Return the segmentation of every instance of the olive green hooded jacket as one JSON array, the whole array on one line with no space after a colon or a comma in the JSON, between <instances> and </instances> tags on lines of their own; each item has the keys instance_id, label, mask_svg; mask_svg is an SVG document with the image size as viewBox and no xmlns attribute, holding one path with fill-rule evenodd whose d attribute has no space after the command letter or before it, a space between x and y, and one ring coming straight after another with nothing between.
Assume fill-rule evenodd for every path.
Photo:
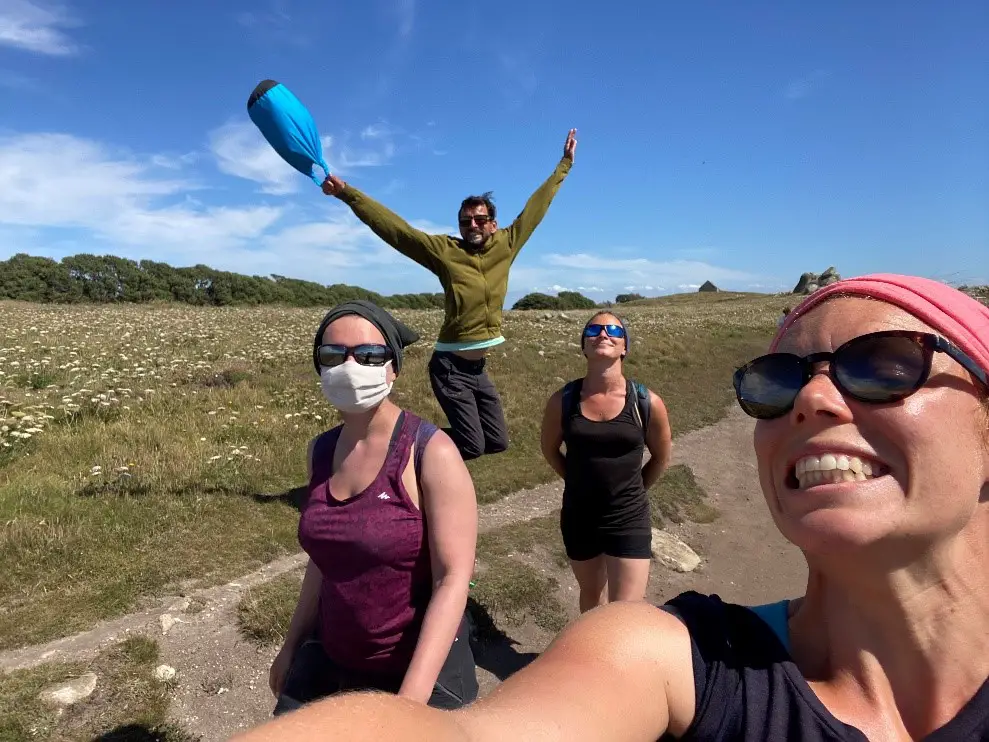
<instances>
[{"instance_id":1,"label":"olive green hooded jacket","mask_svg":"<svg viewBox=\"0 0 989 742\"><path fill-rule=\"evenodd\" d=\"M571 168L572 160L564 156L547 180L531 195L522 211L509 226L498 230L476 249L458 237L427 233L414 228L399 216L350 185L346 186L339 196L370 229L386 243L432 272L439 278L445 294L445 320L438 336L439 342L446 343L481 341L496 338L501 334L502 309L507 291L509 270L520 250L546 214L551 202Z\"/></svg>"}]
</instances>

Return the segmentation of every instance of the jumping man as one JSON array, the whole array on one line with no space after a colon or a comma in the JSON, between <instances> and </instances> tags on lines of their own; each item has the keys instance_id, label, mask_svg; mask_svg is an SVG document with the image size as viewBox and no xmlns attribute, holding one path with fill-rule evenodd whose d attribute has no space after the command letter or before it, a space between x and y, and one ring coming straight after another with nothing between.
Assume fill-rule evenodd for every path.
<instances>
[{"instance_id":1,"label":"jumping man","mask_svg":"<svg viewBox=\"0 0 989 742\"><path fill-rule=\"evenodd\" d=\"M414 228L398 215L332 174L322 184L323 193L340 198L380 239L438 276L445 295L445 319L428 366L433 391L451 426L448 432L465 460L508 449L507 429L499 395L484 369L487 350L505 341L501 333L503 303L507 292L510 266L545 214L574 161L576 129L568 131L562 158L549 178L534 192L519 215L508 227L499 229L491 193L464 198L457 216L461 238L427 233Z\"/></svg>"}]
</instances>

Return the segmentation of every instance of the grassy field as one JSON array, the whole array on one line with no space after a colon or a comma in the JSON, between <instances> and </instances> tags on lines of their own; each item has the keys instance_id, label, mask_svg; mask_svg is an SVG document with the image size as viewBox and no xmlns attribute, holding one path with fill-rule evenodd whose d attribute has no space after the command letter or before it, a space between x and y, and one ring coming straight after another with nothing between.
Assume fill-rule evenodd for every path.
<instances>
[{"instance_id":1,"label":"grassy field","mask_svg":"<svg viewBox=\"0 0 989 742\"><path fill-rule=\"evenodd\" d=\"M321 395L310 360L311 338L323 311L277 308L203 309L169 306L67 307L0 303L0 634L0 649L38 642L88 628L97 620L134 610L146 598L192 584L202 585L232 578L296 549L297 514L285 494L304 483L304 454L308 438L338 422ZM719 420L732 398L730 376L733 366L762 349L787 298L697 294L624 309L634 342L626 371L664 396L676 435ZM504 398L511 439L511 451L469 463L481 503L554 478L538 450L539 424L545 399L564 382L583 372L577 333L590 312L532 312L506 312L506 343L491 354L489 369ZM425 338L411 349L393 396L399 404L440 423L444 419L431 393L425 367L442 315L435 312L396 312Z\"/></svg>"},{"instance_id":2,"label":"grassy field","mask_svg":"<svg viewBox=\"0 0 989 742\"><path fill-rule=\"evenodd\" d=\"M23 740L97 742L124 742L130 740L165 742L192 742L193 736L166 722L169 693L168 684L157 681L153 676L158 656L158 645L150 639L134 636L107 650L90 663L52 663L37 668L0 675L0 741L11 742ZM38 694L47 686L76 678L85 673L94 673L97 677L96 689L86 700L60 712L41 701Z\"/></svg>"}]
</instances>

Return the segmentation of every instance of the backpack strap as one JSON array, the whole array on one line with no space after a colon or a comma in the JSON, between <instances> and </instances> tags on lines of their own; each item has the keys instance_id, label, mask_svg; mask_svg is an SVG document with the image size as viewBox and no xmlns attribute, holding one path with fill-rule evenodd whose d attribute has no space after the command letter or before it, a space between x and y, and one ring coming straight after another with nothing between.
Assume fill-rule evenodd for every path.
<instances>
[{"instance_id":1,"label":"backpack strap","mask_svg":"<svg viewBox=\"0 0 989 742\"><path fill-rule=\"evenodd\" d=\"M569 432L569 425L575 408L579 403L580 392L582 387L582 378L568 381L562 389L561 408L561 429L565 440Z\"/></svg>"},{"instance_id":2,"label":"backpack strap","mask_svg":"<svg viewBox=\"0 0 989 742\"><path fill-rule=\"evenodd\" d=\"M648 431L651 409L651 400L648 388L642 382L633 382L637 396L637 407L641 424L644 431Z\"/></svg>"},{"instance_id":3,"label":"backpack strap","mask_svg":"<svg viewBox=\"0 0 989 742\"><path fill-rule=\"evenodd\" d=\"M414 468L416 479L417 487L421 488L419 484L420 480L423 456L427 444L438 429L436 425L421 418L416 430L414 444Z\"/></svg>"},{"instance_id":4,"label":"backpack strap","mask_svg":"<svg viewBox=\"0 0 989 742\"><path fill-rule=\"evenodd\" d=\"M636 397L636 404L633 410L636 421L645 433L648 429L651 409L651 401L648 388L642 383L629 380L628 385L630 391L634 390Z\"/></svg>"}]
</instances>

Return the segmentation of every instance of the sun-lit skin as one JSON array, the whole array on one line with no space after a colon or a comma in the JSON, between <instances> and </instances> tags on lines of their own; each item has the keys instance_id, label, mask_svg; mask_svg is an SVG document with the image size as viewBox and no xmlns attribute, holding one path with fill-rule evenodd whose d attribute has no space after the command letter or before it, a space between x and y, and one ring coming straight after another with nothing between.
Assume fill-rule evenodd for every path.
<instances>
[{"instance_id":1,"label":"sun-lit skin","mask_svg":"<svg viewBox=\"0 0 989 742\"><path fill-rule=\"evenodd\" d=\"M589 360L600 359L610 362L619 357L625 352L625 338L611 338L603 329L597 336L585 338L583 351ZM605 313L592 318L589 322L600 324L613 324L622 325L621 321L614 315Z\"/></svg>"},{"instance_id":2,"label":"sun-lit skin","mask_svg":"<svg viewBox=\"0 0 989 742\"><path fill-rule=\"evenodd\" d=\"M939 543L945 544L972 527L981 494L986 497L989 472L986 419L976 384L961 366L944 354L935 353L930 378L922 389L901 402L883 405L867 404L843 397L825 372L817 374L800 393L791 412L778 420L758 421L754 436L760 478L771 514L784 535L808 554L808 558L838 556L850 550L886 546L885 559L910 558ZM831 351L852 338L874 331L893 329L932 331L917 319L891 305L860 298L839 298L821 305L797 321L782 340L778 350L803 355L819 351ZM825 452L855 454L873 463L875 477L867 481L828 483L800 489L793 478L794 463L805 455Z\"/></svg>"}]
</instances>

